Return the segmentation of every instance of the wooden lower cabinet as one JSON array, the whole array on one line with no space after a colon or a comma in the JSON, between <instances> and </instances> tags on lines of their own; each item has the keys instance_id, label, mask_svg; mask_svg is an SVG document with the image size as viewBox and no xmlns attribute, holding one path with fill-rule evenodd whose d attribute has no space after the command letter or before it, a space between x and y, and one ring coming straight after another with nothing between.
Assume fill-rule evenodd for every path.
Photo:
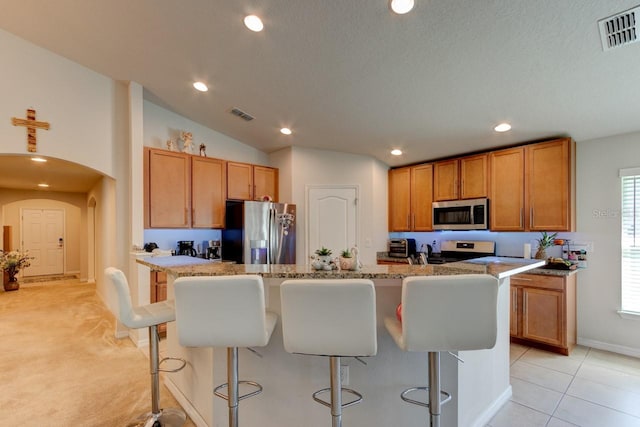
<instances>
[{"instance_id":1,"label":"wooden lower cabinet","mask_svg":"<svg viewBox=\"0 0 640 427\"><path fill-rule=\"evenodd\" d=\"M521 343L567 355L576 343L576 275L564 276L555 276L528 274L520 274L512 277L511 282L510 332L512 342Z\"/></svg>"},{"instance_id":2,"label":"wooden lower cabinet","mask_svg":"<svg viewBox=\"0 0 640 427\"><path fill-rule=\"evenodd\" d=\"M153 303L167 300L167 276L165 272L155 272L153 270L150 274L150 302ZM158 325L158 332L161 337L166 337L166 323L162 324Z\"/></svg>"}]
</instances>

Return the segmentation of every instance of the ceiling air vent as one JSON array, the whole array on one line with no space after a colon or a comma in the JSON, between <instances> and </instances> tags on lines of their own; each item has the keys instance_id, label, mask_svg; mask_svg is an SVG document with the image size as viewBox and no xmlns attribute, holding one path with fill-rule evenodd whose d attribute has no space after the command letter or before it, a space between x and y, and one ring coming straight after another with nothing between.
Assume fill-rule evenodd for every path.
<instances>
[{"instance_id":1,"label":"ceiling air vent","mask_svg":"<svg viewBox=\"0 0 640 427\"><path fill-rule=\"evenodd\" d=\"M637 26L637 22L640 17L640 6L604 19L598 21L603 49L605 51L620 47L638 41Z\"/></svg>"},{"instance_id":2,"label":"ceiling air vent","mask_svg":"<svg viewBox=\"0 0 640 427\"><path fill-rule=\"evenodd\" d=\"M246 121L250 121L254 119L254 117L241 110L238 108L233 108L231 111L232 114L241 118Z\"/></svg>"}]
</instances>

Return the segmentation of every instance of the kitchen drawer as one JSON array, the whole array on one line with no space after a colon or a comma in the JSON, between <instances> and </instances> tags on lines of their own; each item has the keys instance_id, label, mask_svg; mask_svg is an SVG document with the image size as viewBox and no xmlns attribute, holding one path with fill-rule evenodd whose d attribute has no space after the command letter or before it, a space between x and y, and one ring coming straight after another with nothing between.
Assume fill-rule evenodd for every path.
<instances>
[{"instance_id":1,"label":"kitchen drawer","mask_svg":"<svg viewBox=\"0 0 640 427\"><path fill-rule=\"evenodd\" d=\"M533 287L544 289L556 290L561 291L564 289L564 281L563 277L542 275L526 274L519 274L511 277L511 285Z\"/></svg>"}]
</instances>

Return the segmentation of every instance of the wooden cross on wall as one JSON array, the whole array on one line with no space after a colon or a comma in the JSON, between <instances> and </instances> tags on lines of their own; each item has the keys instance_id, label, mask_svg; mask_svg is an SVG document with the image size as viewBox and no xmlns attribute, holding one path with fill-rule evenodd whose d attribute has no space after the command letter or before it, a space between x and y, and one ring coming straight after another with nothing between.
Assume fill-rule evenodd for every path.
<instances>
[{"instance_id":1,"label":"wooden cross on wall","mask_svg":"<svg viewBox=\"0 0 640 427\"><path fill-rule=\"evenodd\" d=\"M28 148L27 146L28 152L37 152L37 148L36 129L42 129L49 130L50 124L47 122L36 121L36 111L33 109L27 109L27 119L12 118L12 124L15 126L23 126L27 128Z\"/></svg>"}]
</instances>

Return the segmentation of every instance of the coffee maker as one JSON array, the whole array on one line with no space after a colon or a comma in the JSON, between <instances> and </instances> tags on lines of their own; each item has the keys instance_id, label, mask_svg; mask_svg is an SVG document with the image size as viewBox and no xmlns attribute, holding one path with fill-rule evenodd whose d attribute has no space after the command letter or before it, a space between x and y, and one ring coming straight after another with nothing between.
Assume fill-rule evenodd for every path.
<instances>
[{"instance_id":1,"label":"coffee maker","mask_svg":"<svg viewBox=\"0 0 640 427\"><path fill-rule=\"evenodd\" d=\"M221 258L221 244L219 240L209 240L208 242L207 253L207 259L216 260Z\"/></svg>"},{"instance_id":2,"label":"coffee maker","mask_svg":"<svg viewBox=\"0 0 640 427\"><path fill-rule=\"evenodd\" d=\"M197 256L196 250L194 248L194 241L178 241L177 244L177 255L183 255L195 257Z\"/></svg>"}]
</instances>

